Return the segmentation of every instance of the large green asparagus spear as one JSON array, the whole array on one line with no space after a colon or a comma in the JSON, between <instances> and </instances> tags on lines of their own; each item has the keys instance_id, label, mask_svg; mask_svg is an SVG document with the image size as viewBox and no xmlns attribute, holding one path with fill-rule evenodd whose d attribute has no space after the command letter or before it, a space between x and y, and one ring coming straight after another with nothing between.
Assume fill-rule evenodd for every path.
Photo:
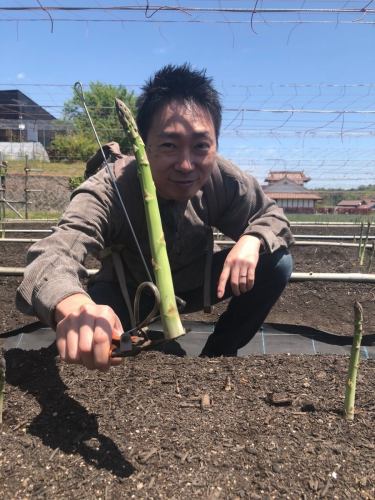
<instances>
[{"instance_id":1,"label":"large green asparagus spear","mask_svg":"<svg viewBox=\"0 0 375 500\"><path fill-rule=\"evenodd\" d=\"M348 376L346 385L345 400L344 406L345 414L347 420L354 420L354 411L356 387L357 376L360 359L360 350L362 338L363 313L363 309L360 303L356 301L354 305L354 320L355 326L350 358Z\"/></svg>"},{"instance_id":2,"label":"large green asparagus spear","mask_svg":"<svg viewBox=\"0 0 375 500\"><path fill-rule=\"evenodd\" d=\"M139 133L134 119L130 111L124 103L120 100L116 98L116 108L119 119L127 136L131 141L133 150L138 166L138 174L142 188L152 258L153 268L157 286L160 293L160 311L165 337L169 340L183 335L185 331L182 325L177 307L169 261L167 253L160 215L155 186L143 141Z\"/></svg>"}]
</instances>

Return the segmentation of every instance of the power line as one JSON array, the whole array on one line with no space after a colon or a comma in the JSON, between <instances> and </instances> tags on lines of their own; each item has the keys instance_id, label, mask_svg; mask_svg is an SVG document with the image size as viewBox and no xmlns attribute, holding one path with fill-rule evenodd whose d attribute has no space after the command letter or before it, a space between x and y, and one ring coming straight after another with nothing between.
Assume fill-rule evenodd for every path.
<instances>
[{"instance_id":1,"label":"power line","mask_svg":"<svg viewBox=\"0 0 375 500\"><path fill-rule=\"evenodd\" d=\"M375 110L348 110L344 109L340 110L310 109L303 109L305 108L297 109L293 108L287 109L279 109L245 108L225 108L224 111L231 112L237 112L239 111L253 113L257 112L262 113L283 113L294 114L298 113L313 114L335 114L339 115L348 114L375 114Z\"/></svg>"},{"instance_id":2,"label":"power line","mask_svg":"<svg viewBox=\"0 0 375 500\"><path fill-rule=\"evenodd\" d=\"M375 114L375 110L360 110L334 109L330 110L324 109L308 109L300 108L302 109L293 108L287 109L247 108L237 107L239 108L224 108L223 112L236 112L259 113L273 113L277 114L281 113L296 114L294 113L303 114L335 114L339 115L346 114ZM6 107L16 107L37 108L41 107L50 108L63 108L63 105L46 105L15 103L7 103ZM92 106L88 109L97 110L114 109L114 105L112 106Z\"/></svg>"},{"instance_id":3,"label":"power line","mask_svg":"<svg viewBox=\"0 0 375 500\"><path fill-rule=\"evenodd\" d=\"M126 11L147 12L148 10L153 11L179 12L187 13L191 12L206 13L225 13L258 14L282 14L286 13L311 14L323 13L324 14L375 14L375 9L366 7L350 8L306 8L302 7L296 8L270 8L256 7L252 8L204 7L174 6L162 5L149 5L145 6L74 6L22 6L0 7L0 11L27 12L39 11L66 12L80 12L91 11L95 12L112 11L117 11L121 12Z\"/></svg>"},{"instance_id":4,"label":"power line","mask_svg":"<svg viewBox=\"0 0 375 500\"><path fill-rule=\"evenodd\" d=\"M54 5L45 6L38 0L38 5L26 6L1 6L0 10L4 15L13 14L20 14L24 16L4 17L0 22L49 22L53 31L53 22L116 23L183 23L206 24L243 24L253 26L253 24L292 24L296 26L304 24L375 24L375 20L371 17L375 14L375 9L371 8L374 1L360 2L353 6L347 7L348 1L336 7L337 2L333 2L327 7L328 2L324 2L324 7L317 7L318 2L312 2L313 7L306 6L306 1L296 7L279 7L265 8L261 3L255 2L251 8L246 3L246 7L223 6L221 1L216 7L208 6L194 6L187 4L170 5L165 2L161 5L153 5L148 1L143 5L111 5L103 6L98 3L94 5L72 5L68 6ZM134 14L143 17L129 18L123 14ZM48 15L41 18L32 17L42 12ZM74 17L75 14L88 14L83 17ZM70 17L61 17L61 14L70 14ZM100 13L101 17L92 17L96 13ZM245 16L245 21L237 16ZM106 19L102 14L110 16Z\"/></svg>"},{"instance_id":5,"label":"power line","mask_svg":"<svg viewBox=\"0 0 375 500\"><path fill-rule=\"evenodd\" d=\"M82 23L115 23L124 24L128 23L159 24L161 23L166 24L205 24L234 25L250 25L251 21L211 20L191 19L185 20L159 19L155 20L151 19L113 19L91 18L54 18L55 23L71 22ZM267 25L291 25L309 25L313 24L330 25L374 25L375 21L357 20L346 21L340 20L313 20L309 21L292 19L286 20L273 20L262 19L258 20L253 20L252 24ZM19 23L24 22L50 22L50 20L45 18L21 18L11 17L0 19L0 22L15 22Z\"/></svg>"}]
</instances>

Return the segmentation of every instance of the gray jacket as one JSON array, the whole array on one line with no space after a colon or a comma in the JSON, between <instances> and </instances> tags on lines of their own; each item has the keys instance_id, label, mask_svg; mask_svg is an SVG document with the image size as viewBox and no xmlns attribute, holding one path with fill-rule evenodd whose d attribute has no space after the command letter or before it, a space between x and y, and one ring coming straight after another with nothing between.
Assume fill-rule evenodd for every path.
<instances>
[{"instance_id":1,"label":"gray jacket","mask_svg":"<svg viewBox=\"0 0 375 500\"><path fill-rule=\"evenodd\" d=\"M148 279L128 224L123 213L107 171L103 169L87 180L73 192L70 204L52 234L33 245L27 255L27 266L23 281L17 291L16 303L19 310L27 314L36 315L46 324L54 325L54 309L61 300L75 293L85 293L81 281L88 276L83 262L89 253L101 259L101 269L93 279L113 282L117 281L108 248L115 248L121 253L128 285L135 286ZM159 199L159 205L176 294L203 286L205 257L212 244L212 227L216 228L232 239L237 240L244 234L255 235L263 239L266 251L271 253L282 247L288 247L293 241L288 222L282 210L266 196L257 181L223 158L218 157L212 174L205 186L189 201L183 203ZM152 269L146 221L140 184L137 177L136 163L132 157L123 157L116 160L113 169L120 192L149 268Z\"/></svg>"}]
</instances>

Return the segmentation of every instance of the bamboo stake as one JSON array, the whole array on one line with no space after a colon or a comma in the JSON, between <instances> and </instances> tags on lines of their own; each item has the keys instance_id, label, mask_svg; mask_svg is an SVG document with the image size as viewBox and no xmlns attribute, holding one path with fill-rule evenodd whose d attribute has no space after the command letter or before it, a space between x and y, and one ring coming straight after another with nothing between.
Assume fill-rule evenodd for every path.
<instances>
[{"instance_id":1,"label":"bamboo stake","mask_svg":"<svg viewBox=\"0 0 375 500\"><path fill-rule=\"evenodd\" d=\"M2 351L0 349L0 425L2 424L3 408L4 399L5 385L5 380L6 370L5 359L4 359Z\"/></svg>"},{"instance_id":2,"label":"bamboo stake","mask_svg":"<svg viewBox=\"0 0 375 500\"><path fill-rule=\"evenodd\" d=\"M160 293L160 313L165 337L169 340L183 335L185 331L182 325L177 307L169 261L167 253L163 230L160 215L155 186L145 148L143 141L139 134L135 121L130 111L121 100L116 99L116 109L120 122L124 129L126 135L131 141L133 150L138 166L138 174L142 189L151 251L153 267L156 283Z\"/></svg>"},{"instance_id":3,"label":"bamboo stake","mask_svg":"<svg viewBox=\"0 0 375 500\"><path fill-rule=\"evenodd\" d=\"M346 387L344 407L346 419L349 420L354 420L354 411L356 387L357 376L360 360L360 352L363 330L363 309L361 304L356 301L354 305L354 334L350 358L348 376Z\"/></svg>"}]
</instances>

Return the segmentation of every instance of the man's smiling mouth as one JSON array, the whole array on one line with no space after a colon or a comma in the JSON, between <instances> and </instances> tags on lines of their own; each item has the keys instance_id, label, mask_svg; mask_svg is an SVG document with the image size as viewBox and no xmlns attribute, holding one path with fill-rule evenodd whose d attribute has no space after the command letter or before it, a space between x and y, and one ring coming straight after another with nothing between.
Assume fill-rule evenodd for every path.
<instances>
[{"instance_id":1,"label":"man's smiling mouth","mask_svg":"<svg viewBox=\"0 0 375 500\"><path fill-rule=\"evenodd\" d=\"M198 179L196 179L174 180L172 178L171 182L175 184L188 185L197 182Z\"/></svg>"}]
</instances>

